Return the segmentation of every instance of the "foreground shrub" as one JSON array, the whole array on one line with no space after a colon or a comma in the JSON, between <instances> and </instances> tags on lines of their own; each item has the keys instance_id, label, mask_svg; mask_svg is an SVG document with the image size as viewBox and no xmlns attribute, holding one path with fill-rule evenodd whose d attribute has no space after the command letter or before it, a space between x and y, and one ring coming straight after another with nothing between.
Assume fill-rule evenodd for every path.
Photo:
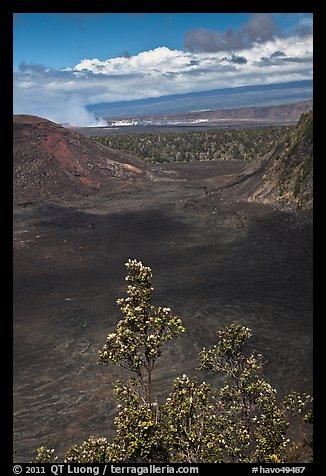
<instances>
[{"instance_id":1,"label":"foreground shrub","mask_svg":"<svg viewBox=\"0 0 326 476\"><path fill-rule=\"evenodd\" d=\"M152 302L153 287L151 269L136 260L128 260L127 267L127 296L117 300L123 317L118 323L115 331L109 334L103 347L99 351L99 364L117 364L125 373L125 379L116 383L114 392L119 403L119 413L115 419L116 437L109 443L106 438L90 436L81 446L74 445L64 454L64 462L89 463L112 462L149 463L256 462L277 463L305 459L312 446L311 440L303 436L302 441L291 441L287 436L291 418L301 416L306 423L312 423L311 396L293 391L280 402L277 392L263 377L263 356L253 351L247 352L247 342L252 336L251 329L235 323L217 332L217 343L210 349L205 348L200 352L198 370L208 371L215 375L223 374L225 378L222 388L213 389L204 382L198 383L196 378L190 379L185 375L172 381L172 389L165 402L158 403L152 391L152 380L156 363L169 341L185 331L181 319L166 307L153 307ZM41 446L37 451L35 462L42 463L59 461L54 451Z\"/></svg>"}]
</instances>

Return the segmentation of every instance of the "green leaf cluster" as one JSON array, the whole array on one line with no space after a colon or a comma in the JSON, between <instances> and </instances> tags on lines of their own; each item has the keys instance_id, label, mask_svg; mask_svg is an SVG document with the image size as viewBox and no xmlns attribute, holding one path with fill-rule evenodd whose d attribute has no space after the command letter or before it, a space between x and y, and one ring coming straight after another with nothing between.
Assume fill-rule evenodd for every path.
<instances>
[{"instance_id":1,"label":"green leaf cluster","mask_svg":"<svg viewBox=\"0 0 326 476\"><path fill-rule=\"evenodd\" d=\"M180 318L172 313L171 309L167 307L160 307L156 308L151 304L153 288L151 280L152 273L150 268L143 265L141 261L129 259L126 265L128 272L126 279L128 283L127 297L116 300L123 315L123 319L119 321L115 332L108 335L104 346L99 352L99 363L115 363L123 368L137 374L146 387L147 396L145 401L149 402L151 397L151 377L156 362L162 352L162 346L167 342L185 331Z\"/></svg>"},{"instance_id":2,"label":"green leaf cluster","mask_svg":"<svg viewBox=\"0 0 326 476\"><path fill-rule=\"evenodd\" d=\"M302 441L291 441L288 437L290 418L295 415L303 418L305 422L312 423L311 396L293 391L282 400L278 397L277 392L263 377L263 355L248 350L247 342L252 336L251 330L237 322L217 332L217 342L214 347L200 351L197 371L208 371L217 376L224 375L224 383L217 389L186 375L176 378L172 383L171 392L164 402L158 402L152 395L152 376L156 362L162 353L165 344L185 331L181 319L173 314L170 308L152 306L152 270L135 259L126 262L127 270L127 296L117 301L123 317L118 323L115 331L108 335L105 345L99 352L99 363L118 365L128 373L124 381L117 381L113 390L118 402L118 414L115 418L116 437L109 443L106 438L92 436L80 446L75 445L64 454L64 461L87 463L99 462L160 463L192 463L249 462L282 463L296 457L298 462L306 450L312 447L311 440L304 437ZM51 462L59 460L53 451L41 446L37 452L35 462Z\"/></svg>"}]
</instances>

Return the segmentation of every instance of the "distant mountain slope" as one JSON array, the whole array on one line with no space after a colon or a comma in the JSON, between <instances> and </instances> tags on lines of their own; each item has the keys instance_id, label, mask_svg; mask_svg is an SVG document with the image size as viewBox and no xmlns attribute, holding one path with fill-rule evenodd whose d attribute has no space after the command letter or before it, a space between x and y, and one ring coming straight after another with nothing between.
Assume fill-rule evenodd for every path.
<instances>
[{"instance_id":1,"label":"distant mountain slope","mask_svg":"<svg viewBox=\"0 0 326 476\"><path fill-rule=\"evenodd\" d=\"M259 123L269 123L273 124L288 123L295 123L303 112L307 112L311 109L314 101L310 100L295 102L288 104L281 104L269 106L242 107L238 108L201 111L196 111L185 113L158 115L142 117L132 117L131 119L137 120L141 123L147 120L153 123L173 123L173 121L186 122L186 121L205 120L209 123L217 124L221 121L230 121L231 124L240 121L251 121Z\"/></svg>"},{"instance_id":2,"label":"distant mountain slope","mask_svg":"<svg viewBox=\"0 0 326 476\"><path fill-rule=\"evenodd\" d=\"M34 116L22 115L15 115L13 119L13 186L14 202L46 200L67 200L81 196L86 196L100 190L108 190L124 181L148 180L148 174L143 165L123 152L114 151L46 119Z\"/></svg>"},{"instance_id":3,"label":"distant mountain slope","mask_svg":"<svg viewBox=\"0 0 326 476\"><path fill-rule=\"evenodd\" d=\"M278 146L265 165L266 169L260 185L250 198L253 201L261 201L268 202L275 201L280 203L285 206L311 207L313 202L313 112L311 111L301 115L297 125L289 134L284 143Z\"/></svg>"},{"instance_id":4,"label":"distant mountain slope","mask_svg":"<svg viewBox=\"0 0 326 476\"><path fill-rule=\"evenodd\" d=\"M109 103L100 103L87 106L87 109L99 117L108 117L110 118L123 116L128 117L142 115L185 113L196 110L218 110L257 106L268 106L303 101L312 99L313 95L313 80L303 80L284 83L226 88L199 92L183 93L153 98L124 101Z\"/></svg>"},{"instance_id":5,"label":"distant mountain slope","mask_svg":"<svg viewBox=\"0 0 326 476\"><path fill-rule=\"evenodd\" d=\"M284 125L296 124L301 114L310 110L313 108L313 99L309 100L265 106L240 107L227 109L211 110L199 110L190 112L171 114L161 114L157 113L145 116L140 114L131 116L122 116L114 118L105 117L108 127L78 127L68 126L73 130L77 131L87 137L92 136L106 136L120 134L137 133L178 132L202 131L212 129L239 128Z\"/></svg>"},{"instance_id":6,"label":"distant mountain slope","mask_svg":"<svg viewBox=\"0 0 326 476\"><path fill-rule=\"evenodd\" d=\"M297 121L300 115L312 108L312 100L308 100L286 104L282 104L269 106L247 107L203 112L191 113L196 114L198 118L205 117L211 120L222 119L255 119L259 120L264 119L272 119L278 122L285 122L289 123Z\"/></svg>"}]
</instances>

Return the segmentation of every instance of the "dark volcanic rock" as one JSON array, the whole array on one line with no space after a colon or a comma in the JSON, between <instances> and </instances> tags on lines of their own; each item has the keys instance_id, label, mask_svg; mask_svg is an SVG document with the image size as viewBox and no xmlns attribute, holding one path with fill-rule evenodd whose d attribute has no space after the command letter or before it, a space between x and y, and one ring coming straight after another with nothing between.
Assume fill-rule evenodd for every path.
<instances>
[{"instance_id":1,"label":"dark volcanic rock","mask_svg":"<svg viewBox=\"0 0 326 476\"><path fill-rule=\"evenodd\" d=\"M149 180L150 176L143 165L125 153L114 151L48 120L36 116L16 115L13 119L13 190L15 203L44 200L68 200L72 198L93 194L100 190L105 191L121 186L121 182L140 181Z\"/></svg>"},{"instance_id":2,"label":"dark volcanic rock","mask_svg":"<svg viewBox=\"0 0 326 476\"><path fill-rule=\"evenodd\" d=\"M234 321L253 329L252 347L265 356L265 378L278 389L280 398L290 390L312 392L312 225L295 213L247 200L256 190L273 159L274 152L267 153L260 163L231 160L151 165L153 181L147 183L149 173L128 155L108 149L41 118L21 116L14 118L14 193L19 206L14 207L13 249L13 338L13 458L16 463L32 461L40 445L55 448L60 456L74 444L80 445L89 435L104 436L110 440L115 436L114 421L118 408L113 392L115 380L127 377L114 367L97 366L98 349L103 345L106 335L114 330L120 318L116 299L125 295L124 264L129 257L139 259L153 268L155 296L152 304L169 306L183 320L187 333L168 344L153 376L154 393L159 404L165 400L172 388L172 380L184 373L193 377L200 349L216 344L216 332ZM218 388L224 383L219 377L202 374L197 376ZM76 198L68 204L60 203L59 198ZM50 199L58 203L30 203ZM303 431L297 427L298 439Z\"/></svg>"}]
</instances>

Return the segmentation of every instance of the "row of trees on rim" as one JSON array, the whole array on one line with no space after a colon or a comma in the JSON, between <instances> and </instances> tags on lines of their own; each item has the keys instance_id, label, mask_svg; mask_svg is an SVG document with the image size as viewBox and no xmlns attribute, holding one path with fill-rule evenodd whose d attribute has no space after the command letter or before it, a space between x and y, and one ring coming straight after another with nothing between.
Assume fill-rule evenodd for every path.
<instances>
[{"instance_id":1,"label":"row of trees on rim","mask_svg":"<svg viewBox=\"0 0 326 476\"><path fill-rule=\"evenodd\" d=\"M92 436L81 445L74 445L64 454L64 462L87 463L93 462L168 463L272 462L307 461L311 448L311 440L304 437L300 442L292 441L287 437L290 419L294 415L299 415L307 422L312 423L311 396L293 391L280 402L275 389L263 378L263 359L261 354L246 351L246 344L252 334L250 329L239 324L233 324L218 332L216 346L200 351L198 369L226 375L222 388L214 390L206 383L184 375L174 380L170 394L164 403L158 403L153 393L152 379L156 363L168 342L185 331L182 320L166 307L154 307L152 303L153 286L151 268L136 260L128 260L127 267L127 296L117 301L123 316L113 333L109 334L103 347L99 352L99 363L104 364L116 364L126 371L129 376L123 381L118 381L114 389L119 405L119 413L115 419L116 437L110 442L104 437ZM59 459L52 448L40 447L34 462L55 462Z\"/></svg>"},{"instance_id":2,"label":"row of trees on rim","mask_svg":"<svg viewBox=\"0 0 326 476\"><path fill-rule=\"evenodd\" d=\"M199 131L181 132L132 133L92 137L98 142L115 149L126 151L146 162L162 163L167 162L202 161L221 159L256 160L270 150L277 144L284 142L289 132L293 130L293 126L281 126L277 127L249 128L234 129L231 128Z\"/></svg>"}]
</instances>

